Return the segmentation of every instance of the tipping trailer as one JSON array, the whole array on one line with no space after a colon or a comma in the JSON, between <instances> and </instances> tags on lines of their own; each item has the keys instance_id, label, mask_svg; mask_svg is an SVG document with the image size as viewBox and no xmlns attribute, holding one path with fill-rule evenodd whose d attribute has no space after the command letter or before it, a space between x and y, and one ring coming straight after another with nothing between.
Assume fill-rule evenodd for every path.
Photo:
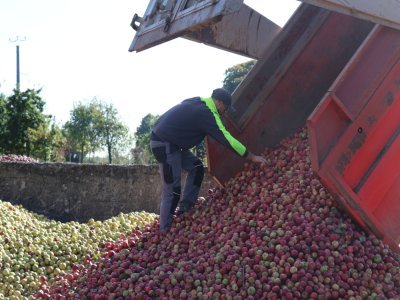
<instances>
[{"instance_id":1,"label":"tipping trailer","mask_svg":"<svg viewBox=\"0 0 400 300\"><path fill-rule=\"evenodd\" d=\"M398 14L393 14L391 9L399 8L399 2L386 2L387 7L374 1L340 0L304 0L285 26L281 28L239 0L151 0L143 17L134 16L131 25L137 32L129 50L138 52L175 38L182 37L208 45L256 59L255 65L233 94L233 102L236 112L227 114L224 121L229 131L257 153L275 145L301 127L308 126L312 165L324 184L363 228L379 237L395 251L400 253L400 23ZM240 170L244 162L228 150L207 138L208 169L211 175L222 185Z\"/></svg>"}]
</instances>

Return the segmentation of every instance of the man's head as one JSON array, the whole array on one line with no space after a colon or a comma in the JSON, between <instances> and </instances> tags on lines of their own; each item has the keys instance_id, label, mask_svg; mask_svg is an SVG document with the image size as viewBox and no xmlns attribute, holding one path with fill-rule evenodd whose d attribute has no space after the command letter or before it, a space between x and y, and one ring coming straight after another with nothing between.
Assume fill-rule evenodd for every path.
<instances>
[{"instance_id":1,"label":"man's head","mask_svg":"<svg viewBox=\"0 0 400 300\"><path fill-rule=\"evenodd\" d=\"M232 98L230 93L226 90L222 88L218 88L214 90L213 91L211 97L213 98L216 105L218 111L220 115L224 114L228 109L232 109Z\"/></svg>"}]
</instances>

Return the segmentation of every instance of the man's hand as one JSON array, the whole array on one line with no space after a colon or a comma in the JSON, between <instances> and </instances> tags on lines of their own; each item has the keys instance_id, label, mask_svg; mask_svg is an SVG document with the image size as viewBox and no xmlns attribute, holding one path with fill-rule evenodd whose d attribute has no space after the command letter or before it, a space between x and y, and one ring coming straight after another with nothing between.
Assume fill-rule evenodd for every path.
<instances>
[{"instance_id":1,"label":"man's hand","mask_svg":"<svg viewBox=\"0 0 400 300\"><path fill-rule=\"evenodd\" d=\"M266 164L267 162L265 158L261 156L254 155L253 153L249 152L248 156L246 157L250 160L255 163L257 163Z\"/></svg>"}]
</instances>

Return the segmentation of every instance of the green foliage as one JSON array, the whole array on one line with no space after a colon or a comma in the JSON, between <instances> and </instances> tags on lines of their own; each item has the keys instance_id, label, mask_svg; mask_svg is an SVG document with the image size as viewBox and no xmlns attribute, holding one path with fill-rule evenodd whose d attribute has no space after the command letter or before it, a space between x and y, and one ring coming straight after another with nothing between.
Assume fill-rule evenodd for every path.
<instances>
[{"instance_id":1,"label":"green foliage","mask_svg":"<svg viewBox=\"0 0 400 300\"><path fill-rule=\"evenodd\" d=\"M203 141L196 146L195 146L193 150L192 150L195 155L203 161L203 163L205 162L206 158L206 144L204 139Z\"/></svg>"},{"instance_id":2,"label":"green foliage","mask_svg":"<svg viewBox=\"0 0 400 300\"><path fill-rule=\"evenodd\" d=\"M159 116L157 115L147 114L142 120L134 135L135 141L136 141L134 150L132 148L132 155L134 163L139 164L153 164L156 162L151 152L150 145L150 138L152 129L156 121L158 120Z\"/></svg>"},{"instance_id":3,"label":"green foliage","mask_svg":"<svg viewBox=\"0 0 400 300\"><path fill-rule=\"evenodd\" d=\"M100 103L100 108L102 115L97 121L95 125L97 131L100 138L100 144L106 147L108 156L108 163L111 164L113 160L113 155L119 158L121 156L120 153L127 149L130 144L131 144L132 140L130 136L128 127L120 121L120 118L117 111L112 104L108 104Z\"/></svg>"},{"instance_id":4,"label":"green foliage","mask_svg":"<svg viewBox=\"0 0 400 300\"><path fill-rule=\"evenodd\" d=\"M32 156L44 161L60 162L64 160L64 154L63 150L66 142L65 137L63 136L61 128L56 124L54 118L52 123L49 122L45 124L36 129L29 129L28 133L31 141L31 144L34 145L32 152Z\"/></svg>"},{"instance_id":5,"label":"green foliage","mask_svg":"<svg viewBox=\"0 0 400 300\"><path fill-rule=\"evenodd\" d=\"M2 98L0 106L1 113L0 121L2 129L0 130L2 145L2 151L5 153L31 156L35 146L32 142L30 132L38 130L42 127L46 127L50 120L50 116L45 115L43 112L45 102L40 96L40 90L27 89L26 91L14 90L14 94L6 99Z\"/></svg>"},{"instance_id":6,"label":"green foliage","mask_svg":"<svg viewBox=\"0 0 400 300\"><path fill-rule=\"evenodd\" d=\"M223 81L223 87L227 90L232 93L243 80L255 64L257 62L254 60L250 60L250 61L240 64L238 64L232 67L227 69L225 72L225 77Z\"/></svg>"},{"instance_id":7,"label":"green foliage","mask_svg":"<svg viewBox=\"0 0 400 300\"><path fill-rule=\"evenodd\" d=\"M95 128L96 120L101 113L100 108L96 101L93 101L87 105L80 102L74 105L73 109L70 113L70 120L64 124L64 133L67 139L67 152L80 152L80 162L83 162L84 157L90 152L94 152L100 149L100 142L97 138L97 133Z\"/></svg>"},{"instance_id":8,"label":"green foliage","mask_svg":"<svg viewBox=\"0 0 400 300\"><path fill-rule=\"evenodd\" d=\"M75 105L70 114L70 120L64 124L64 134L67 139L67 153L80 153L80 162L82 162L88 154L97 152L106 148L108 156L108 163L112 163L114 154L120 153L129 146L131 140L128 127L121 122L116 109L110 104L106 104L94 98L90 102L85 104L81 102Z\"/></svg>"},{"instance_id":9,"label":"green foliage","mask_svg":"<svg viewBox=\"0 0 400 300\"><path fill-rule=\"evenodd\" d=\"M0 93L0 153L27 155L43 161L60 161L62 157L62 151L64 144L64 140L60 128L51 117L43 113L45 102L40 96L40 90L33 90L29 89L23 92L19 90L14 90L14 94L8 97Z\"/></svg>"}]
</instances>

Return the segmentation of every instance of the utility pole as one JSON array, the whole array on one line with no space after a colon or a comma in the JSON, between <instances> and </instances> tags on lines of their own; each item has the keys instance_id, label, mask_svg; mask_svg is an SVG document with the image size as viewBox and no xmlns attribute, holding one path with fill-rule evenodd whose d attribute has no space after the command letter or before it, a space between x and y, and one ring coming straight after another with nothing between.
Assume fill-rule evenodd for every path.
<instances>
[{"instance_id":1,"label":"utility pole","mask_svg":"<svg viewBox=\"0 0 400 300\"><path fill-rule=\"evenodd\" d=\"M16 90L20 91L20 59L19 46L19 42L21 42L26 41L26 37L21 38L18 36L14 39L9 39L10 42L14 42L17 43L16 48Z\"/></svg>"}]
</instances>

